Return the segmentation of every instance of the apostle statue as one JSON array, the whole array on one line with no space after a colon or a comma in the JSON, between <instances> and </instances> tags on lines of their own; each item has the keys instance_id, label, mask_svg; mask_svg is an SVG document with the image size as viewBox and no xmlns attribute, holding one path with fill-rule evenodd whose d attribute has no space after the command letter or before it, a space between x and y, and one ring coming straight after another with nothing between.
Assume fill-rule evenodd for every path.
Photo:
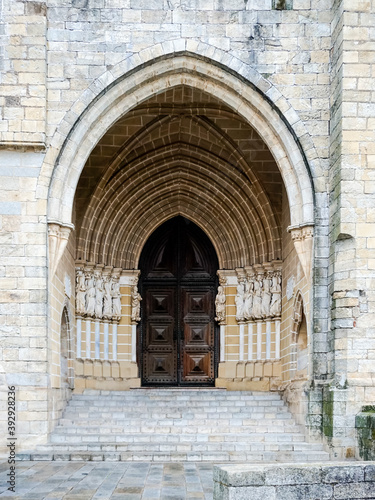
<instances>
[{"instance_id":1,"label":"apostle statue","mask_svg":"<svg viewBox=\"0 0 375 500\"><path fill-rule=\"evenodd\" d=\"M235 298L236 310L236 320L239 321L244 321L244 285L243 283L239 283L237 287L237 294Z\"/></svg>"},{"instance_id":2,"label":"apostle statue","mask_svg":"<svg viewBox=\"0 0 375 500\"><path fill-rule=\"evenodd\" d=\"M252 319L253 313L252 309L253 307L253 302L254 286L253 279L252 281L251 279L246 282L244 298L244 318L248 321Z\"/></svg>"},{"instance_id":3,"label":"apostle statue","mask_svg":"<svg viewBox=\"0 0 375 500\"><path fill-rule=\"evenodd\" d=\"M111 319L113 311L112 310L112 285L111 278L107 277L104 282L104 302L103 313L103 317L107 319Z\"/></svg>"},{"instance_id":4,"label":"apostle statue","mask_svg":"<svg viewBox=\"0 0 375 500\"><path fill-rule=\"evenodd\" d=\"M273 275L272 279L271 294L272 294L270 310L270 315L273 317L279 317L281 314L281 277L279 273Z\"/></svg>"},{"instance_id":5,"label":"apostle statue","mask_svg":"<svg viewBox=\"0 0 375 500\"><path fill-rule=\"evenodd\" d=\"M78 271L77 273L76 284L76 314L79 315L83 315L85 314L86 306L86 286L84 273L82 271Z\"/></svg>"},{"instance_id":6,"label":"apostle statue","mask_svg":"<svg viewBox=\"0 0 375 500\"><path fill-rule=\"evenodd\" d=\"M253 306L253 310L252 315L254 319L262 319L262 282L260 278L259 277L254 280L254 287Z\"/></svg>"},{"instance_id":7,"label":"apostle statue","mask_svg":"<svg viewBox=\"0 0 375 500\"><path fill-rule=\"evenodd\" d=\"M270 315L271 295L270 288L270 281L267 275L263 280L263 284L262 303L261 310L263 319L268 318Z\"/></svg>"},{"instance_id":8,"label":"apostle statue","mask_svg":"<svg viewBox=\"0 0 375 500\"><path fill-rule=\"evenodd\" d=\"M142 299L142 298L138 291L137 285L133 285L131 291L131 318L132 322L136 322L140 321L140 303Z\"/></svg>"},{"instance_id":9,"label":"apostle statue","mask_svg":"<svg viewBox=\"0 0 375 500\"><path fill-rule=\"evenodd\" d=\"M115 281L112 286L112 307L113 315L114 319L119 320L121 319L121 298L120 285L118 281Z\"/></svg>"},{"instance_id":10,"label":"apostle statue","mask_svg":"<svg viewBox=\"0 0 375 500\"><path fill-rule=\"evenodd\" d=\"M223 286L219 286L218 288L218 292L215 299L216 315L215 320L220 324L225 324L225 307L226 299Z\"/></svg>"},{"instance_id":11,"label":"apostle statue","mask_svg":"<svg viewBox=\"0 0 375 500\"><path fill-rule=\"evenodd\" d=\"M94 316L95 311L95 307L96 299L95 301L96 292L94 278L90 273L88 276L87 288L86 299L86 315L89 316Z\"/></svg>"},{"instance_id":12,"label":"apostle statue","mask_svg":"<svg viewBox=\"0 0 375 500\"><path fill-rule=\"evenodd\" d=\"M103 302L104 294L103 281L101 275L98 275L96 280L95 293L96 293L95 300L95 316L96 318L101 319L103 315Z\"/></svg>"}]
</instances>

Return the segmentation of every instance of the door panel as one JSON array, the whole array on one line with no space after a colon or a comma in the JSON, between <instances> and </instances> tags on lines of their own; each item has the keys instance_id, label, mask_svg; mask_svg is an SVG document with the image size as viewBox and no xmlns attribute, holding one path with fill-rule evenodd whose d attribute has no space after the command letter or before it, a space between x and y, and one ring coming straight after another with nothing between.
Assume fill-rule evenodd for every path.
<instances>
[{"instance_id":1,"label":"door panel","mask_svg":"<svg viewBox=\"0 0 375 500\"><path fill-rule=\"evenodd\" d=\"M212 382L213 378L210 374L212 370L213 360L212 352L202 353L196 353L192 351L185 350L183 354L183 378L181 382L190 383L200 384Z\"/></svg>"},{"instance_id":2,"label":"door panel","mask_svg":"<svg viewBox=\"0 0 375 500\"><path fill-rule=\"evenodd\" d=\"M180 345L180 356L182 360L182 368L181 370L182 378L181 382L198 382L205 383L214 381L214 348L213 299L213 289L207 288L188 287L183 285L181 289L182 314L180 327L183 334Z\"/></svg>"},{"instance_id":3,"label":"door panel","mask_svg":"<svg viewBox=\"0 0 375 500\"><path fill-rule=\"evenodd\" d=\"M142 295L140 352L142 380L143 385L214 385L215 371L218 347L215 343L217 328L214 323L214 304L216 285L217 256L214 249L207 237L196 225L181 217L176 217L163 225L151 235L142 252L140 260L141 275L140 290Z\"/></svg>"},{"instance_id":4,"label":"door panel","mask_svg":"<svg viewBox=\"0 0 375 500\"><path fill-rule=\"evenodd\" d=\"M157 383L173 383L177 382L177 354L175 334L175 287L171 288L158 288L145 289L145 299L146 309L145 313L146 339L144 352L143 375L144 382Z\"/></svg>"}]
</instances>

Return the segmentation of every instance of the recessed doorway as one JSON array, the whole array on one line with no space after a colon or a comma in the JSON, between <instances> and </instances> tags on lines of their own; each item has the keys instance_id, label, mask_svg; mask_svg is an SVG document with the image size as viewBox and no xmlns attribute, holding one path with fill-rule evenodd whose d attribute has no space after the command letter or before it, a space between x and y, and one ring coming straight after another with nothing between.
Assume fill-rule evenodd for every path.
<instances>
[{"instance_id":1,"label":"recessed doorway","mask_svg":"<svg viewBox=\"0 0 375 500\"><path fill-rule=\"evenodd\" d=\"M143 300L140 328L139 357L141 365L142 385L183 386L201 386L214 385L217 367L217 328L214 321L214 303L217 284L216 272L218 268L218 260L214 247L204 232L196 225L185 217L178 216L161 225L149 238L141 254L140 263L141 274L140 289Z\"/></svg>"}]
</instances>

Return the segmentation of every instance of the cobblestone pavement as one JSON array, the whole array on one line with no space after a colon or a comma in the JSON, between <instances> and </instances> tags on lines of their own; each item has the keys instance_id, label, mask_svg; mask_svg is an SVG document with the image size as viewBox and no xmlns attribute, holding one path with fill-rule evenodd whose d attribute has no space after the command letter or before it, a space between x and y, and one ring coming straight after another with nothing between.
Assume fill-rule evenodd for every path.
<instances>
[{"instance_id":1,"label":"cobblestone pavement","mask_svg":"<svg viewBox=\"0 0 375 500\"><path fill-rule=\"evenodd\" d=\"M0 498L16 500L20 499L31 500L92 500L120 499L124 500L155 499L175 500L184 499L197 499L212 500L213 481L212 476L213 464L183 463L135 463L107 462L40 462L26 461L16 463L16 493L8 492L7 475L9 471L9 466L6 462L0 463Z\"/></svg>"}]
</instances>

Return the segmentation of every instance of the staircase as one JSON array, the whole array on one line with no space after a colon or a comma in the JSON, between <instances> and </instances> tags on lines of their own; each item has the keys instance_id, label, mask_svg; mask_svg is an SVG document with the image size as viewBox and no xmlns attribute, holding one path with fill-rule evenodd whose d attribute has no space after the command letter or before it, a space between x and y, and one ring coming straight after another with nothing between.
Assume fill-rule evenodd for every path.
<instances>
[{"instance_id":1,"label":"staircase","mask_svg":"<svg viewBox=\"0 0 375 500\"><path fill-rule=\"evenodd\" d=\"M306 442L302 427L296 424L287 407L277 393L247 392L228 392L224 389L141 389L124 392L114 392L87 390L81 395L74 395L69 402L59 423L50 437L50 444L39 446L36 452L20 454L19 459L31 460L156 461L162 462L193 461L226 462L302 462L328 460L329 456L320 444Z\"/></svg>"}]
</instances>

